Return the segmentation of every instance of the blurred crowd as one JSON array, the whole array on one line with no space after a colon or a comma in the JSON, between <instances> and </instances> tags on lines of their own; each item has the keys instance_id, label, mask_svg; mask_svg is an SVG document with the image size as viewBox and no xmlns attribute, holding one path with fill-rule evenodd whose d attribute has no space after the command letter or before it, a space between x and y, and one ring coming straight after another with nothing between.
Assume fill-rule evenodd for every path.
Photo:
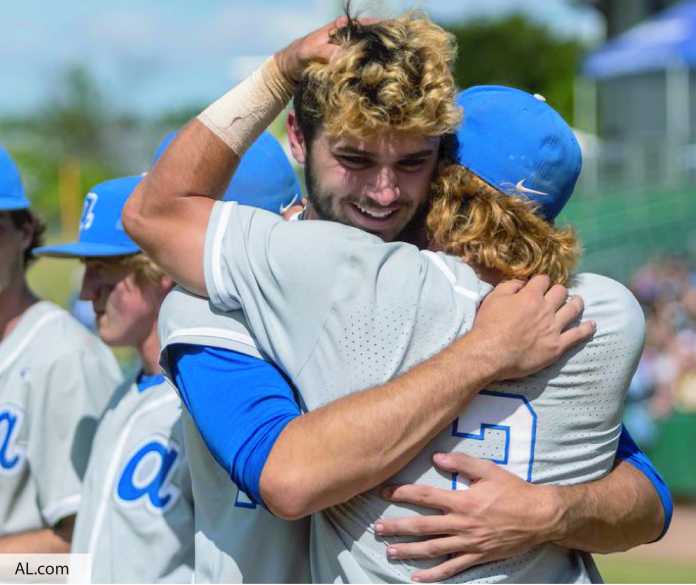
<instances>
[{"instance_id":1,"label":"blurred crowd","mask_svg":"<svg viewBox=\"0 0 696 585\"><path fill-rule=\"evenodd\" d=\"M646 317L646 344L640 363L629 389L625 414L625 422L635 439L644 447L649 447L656 438L656 421L670 416L674 412L696 412L696 267L684 257L671 256L656 259L641 267L632 278L630 287L643 307Z\"/></svg>"}]
</instances>

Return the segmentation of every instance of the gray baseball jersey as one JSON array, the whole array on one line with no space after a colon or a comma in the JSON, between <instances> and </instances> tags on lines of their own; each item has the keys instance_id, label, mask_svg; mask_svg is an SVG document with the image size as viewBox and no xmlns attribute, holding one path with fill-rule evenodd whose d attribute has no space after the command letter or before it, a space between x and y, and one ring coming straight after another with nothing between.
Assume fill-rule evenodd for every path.
<instances>
[{"instance_id":1,"label":"gray baseball jersey","mask_svg":"<svg viewBox=\"0 0 696 585\"><path fill-rule=\"evenodd\" d=\"M54 526L61 519L76 513L79 505L83 478L99 416L122 377L117 364L106 346L65 311L50 302L42 301L27 309L9 335L0 342L0 536Z\"/></svg>"},{"instance_id":2,"label":"gray baseball jersey","mask_svg":"<svg viewBox=\"0 0 696 585\"><path fill-rule=\"evenodd\" d=\"M230 583L249 582L304 583L310 581L309 564L309 520L289 522L279 519L260 506L256 506L232 481L228 474L213 458L190 416L185 411L184 418L185 444L191 470L195 511L195 582L216 583ZM164 370L168 372L167 347L179 343L219 347L261 358L254 341L249 334L241 311L225 314L211 308L209 301L176 287L167 297L162 305L158 322L162 349L162 363Z\"/></svg>"},{"instance_id":3,"label":"gray baseball jersey","mask_svg":"<svg viewBox=\"0 0 696 585\"><path fill-rule=\"evenodd\" d=\"M280 365L294 382L309 410L354 391L383 383L443 348L471 327L479 299L490 289L465 265L452 257L419 250L403 242L386 244L374 236L346 226L318 221L287 223L268 213L231 203L216 203L208 228L205 257L206 284L213 306L228 311L242 306L259 348ZM569 484L595 480L611 470L621 427L622 400L642 348L644 326L642 311L633 297L622 285L601 276L587 274L579 276L572 292L585 298L585 318L597 320L598 331L594 338L553 366L525 380L496 385L480 393L460 416L391 481L398 483L420 483L443 488L464 489L466 483L434 470L430 461L433 451L460 451L493 461L530 482ZM388 562L384 548L395 539L377 539L369 525L378 518L415 514L407 507L386 504L374 490L314 516L312 527L312 576L319 581L374 582L407 582L410 572L441 562ZM593 567L579 554L548 543L515 558L474 568L456 577L455 581L582 582L592 579Z\"/></svg>"},{"instance_id":4,"label":"gray baseball jersey","mask_svg":"<svg viewBox=\"0 0 696 585\"><path fill-rule=\"evenodd\" d=\"M149 386L126 382L116 391L99 424L85 478L83 495L73 536L72 553L92 553L92 581L99 583L150 583L161 582L190 583L193 572L193 510L189 471L184 451L179 397L160 376L159 381Z\"/></svg>"}]
</instances>

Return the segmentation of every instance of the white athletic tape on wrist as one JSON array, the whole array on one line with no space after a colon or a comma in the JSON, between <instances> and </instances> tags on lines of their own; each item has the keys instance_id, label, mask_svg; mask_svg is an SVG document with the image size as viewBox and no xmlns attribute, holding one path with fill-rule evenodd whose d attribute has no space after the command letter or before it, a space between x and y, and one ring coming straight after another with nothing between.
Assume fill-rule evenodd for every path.
<instances>
[{"instance_id":1,"label":"white athletic tape on wrist","mask_svg":"<svg viewBox=\"0 0 696 585\"><path fill-rule=\"evenodd\" d=\"M275 59L271 56L261 67L198 115L198 119L224 142L240 157L284 108L292 96L293 87L279 69Z\"/></svg>"}]
</instances>

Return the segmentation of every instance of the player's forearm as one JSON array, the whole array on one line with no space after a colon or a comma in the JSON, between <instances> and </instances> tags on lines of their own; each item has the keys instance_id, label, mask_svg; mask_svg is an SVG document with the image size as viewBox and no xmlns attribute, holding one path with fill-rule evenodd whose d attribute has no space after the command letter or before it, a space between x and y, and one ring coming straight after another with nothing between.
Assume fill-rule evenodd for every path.
<instances>
[{"instance_id":1,"label":"player's forearm","mask_svg":"<svg viewBox=\"0 0 696 585\"><path fill-rule=\"evenodd\" d=\"M241 157L245 151L285 106L291 94L291 85L280 72L274 59L270 59L256 72L211 105L181 130L173 142L136 189L124 207L122 224L129 234L153 260L178 281L191 290L203 294L205 290L202 273L202 256L205 232L213 201L223 195Z\"/></svg>"},{"instance_id":2,"label":"player's forearm","mask_svg":"<svg viewBox=\"0 0 696 585\"><path fill-rule=\"evenodd\" d=\"M124 228L137 244L160 266L168 273L191 290L200 294L205 293L202 262L205 233L213 199L223 193L237 160L236 155L199 121L193 119L179 134L155 166L143 179L125 205L122 217Z\"/></svg>"},{"instance_id":3,"label":"player's forearm","mask_svg":"<svg viewBox=\"0 0 696 585\"><path fill-rule=\"evenodd\" d=\"M443 351L400 377L379 387L349 396L294 420L285 428L275 443L263 469L260 481L261 494L268 507L278 515L291 518L302 516L346 500L381 483L406 465L434 436L459 415L476 393L493 381L523 377L541 369L556 359L572 345L590 336L594 330L593 324L587 323L565 330L583 308L579 298L565 304L566 292L561 286L548 290L550 282L547 277L535 277L525 287L515 282L504 283L489 295L479 308L474 328Z\"/></svg>"},{"instance_id":4,"label":"player's forearm","mask_svg":"<svg viewBox=\"0 0 696 585\"><path fill-rule=\"evenodd\" d=\"M126 217L139 215L150 220L175 213L171 206L181 199L200 196L218 198L223 194L241 156L285 106L291 97L292 85L278 67L277 59L271 58L259 69L209 106L179 132L176 138L156 164L137 190L126 209ZM134 226L135 236L139 235L138 226Z\"/></svg>"},{"instance_id":5,"label":"player's forearm","mask_svg":"<svg viewBox=\"0 0 696 585\"><path fill-rule=\"evenodd\" d=\"M56 527L31 531L8 535L0 537L0 553L6 554L11 553L41 553L54 554L69 553L74 525L74 516L70 516L59 523Z\"/></svg>"},{"instance_id":6,"label":"player's forearm","mask_svg":"<svg viewBox=\"0 0 696 585\"><path fill-rule=\"evenodd\" d=\"M472 397L495 377L494 368L485 358L473 332L449 348L400 377L381 386L348 396L295 419L285 428L274 445L261 475L260 488L265 503L275 514L287 518L297 518L345 501L381 483L398 471L416 456L436 434L448 425L466 406Z\"/></svg>"},{"instance_id":7,"label":"player's forearm","mask_svg":"<svg viewBox=\"0 0 696 585\"><path fill-rule=\"evenodd\" d=\"M662 504L650 481L629 463L622 460L610 474L600 480L582 485L557 487L556 492L560 520L554 529L561 531L552 539L564 547L597 553L607 553L623 551L639 545L654 541L661 533L664 521Z\"/></svg>"}]
</instances>

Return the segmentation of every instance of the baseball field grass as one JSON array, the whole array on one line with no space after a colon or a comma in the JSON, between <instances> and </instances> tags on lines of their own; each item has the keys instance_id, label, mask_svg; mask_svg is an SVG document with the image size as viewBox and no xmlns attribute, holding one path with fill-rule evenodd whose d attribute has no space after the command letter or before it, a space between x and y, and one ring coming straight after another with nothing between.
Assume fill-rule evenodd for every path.
<instances>
[{"instance_id":1,"label":"baseball field grass","mask_svg":"<svg viewBox=\"0 0 696 585\"><path fill-rule=\"evenodd\" d=\"M596 555L595 558L603 577L607 583L696 583L696 504L683 504L676 506L670 531L659 542L639 547L628 552L609 555Z\"/></svg>"},{"instance_id":2,"label":"baseball field grass","mask_svg":"<svg viewBox=\"0 0 696 585\"><path fill-rule=\"evenodd\" d=\"M31 287L41 298L49 300L63 307L67 307L71 294L78 289L82 273L82 268L79 260L51 258L45 257L36 261L30 268L28 272L28 279Z\"/></svg>"},{"instance_id":3,"label":"baseball field grass","mask_svg":"<svg viewBox=\"0 0 696 585\"><path fill-rule=\"evenodd\" d=\"M630 555L611 555L597 556L596 560L602 575L606 583L696 583L696 561L688 562L689 561L680 562L652 559L638 559Z\"/></svg>"}]
</instances>

